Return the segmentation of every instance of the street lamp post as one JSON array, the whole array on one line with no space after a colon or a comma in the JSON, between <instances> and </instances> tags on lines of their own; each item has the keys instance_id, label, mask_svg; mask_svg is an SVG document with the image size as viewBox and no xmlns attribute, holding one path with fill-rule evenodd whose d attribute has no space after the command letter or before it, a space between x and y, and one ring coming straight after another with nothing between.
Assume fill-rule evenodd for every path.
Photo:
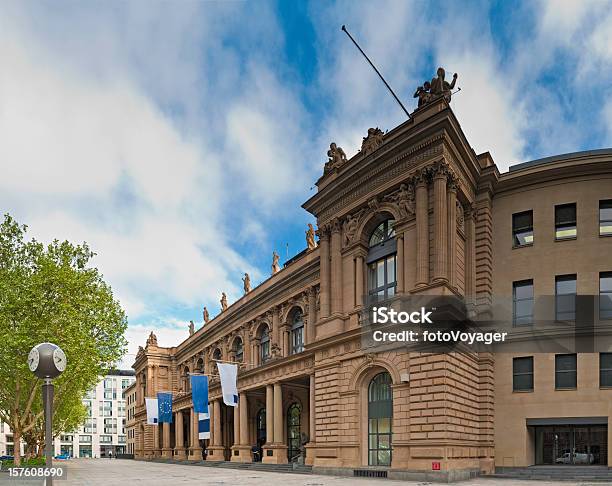
<instances>
[{"instance_id":1,"label":"street lamp post","mask_svg":"<svg viewBox=\"0 0 612 486\"><path fill-rule=\"evenodd\" d=\"M54 386L52 380L61 374L66 369L66 356L60 347L54 344L45 342L34 347L30 352L28 358L28 365L31 371L39 378L43 380L42 390L45 421L45 444L46 466L48 468L52 467L53 451L53 436L52 431L53 409ZM52 477L48 476L45 481L48 486L52 486Z\"/></svg>"}]
</instances>

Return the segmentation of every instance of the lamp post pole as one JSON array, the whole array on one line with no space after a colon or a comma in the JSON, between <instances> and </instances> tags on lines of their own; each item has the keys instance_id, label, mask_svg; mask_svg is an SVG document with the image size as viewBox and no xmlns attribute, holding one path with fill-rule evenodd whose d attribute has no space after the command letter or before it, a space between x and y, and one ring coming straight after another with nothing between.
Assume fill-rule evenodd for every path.
<instances>
[{"instance_id":1,"label":"lamp post pole","mask_svg":"<svg viewBox=\"0 0 612 486\"><path fill-rule=\"evenodd\" d=\"M53 453L53 435L52 430L53 410L54 388L53 381L49 378L45 378L42 387L43 403L45 419L45 445L46 467L52 467ZM52 479L49 475L46 485L52 485Z\"/></svg>"}]
</instances>

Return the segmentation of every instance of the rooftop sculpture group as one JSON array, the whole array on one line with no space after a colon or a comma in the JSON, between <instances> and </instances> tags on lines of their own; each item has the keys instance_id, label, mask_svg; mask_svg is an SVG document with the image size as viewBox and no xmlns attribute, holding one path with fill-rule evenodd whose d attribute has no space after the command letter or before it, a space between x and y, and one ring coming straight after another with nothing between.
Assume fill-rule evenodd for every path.
<instances>
[{"instance_id":1,"label":"rooftop sculpture group","mask_svg":"<svg viewBox=\"0 0 612 486\"><path fill-rule=\"evenodd\" d=\"M445 82L445 71L441 66L437 70L437 77L432 78L431 82L427 81L422 85L418 87L413 97L418 99L418 106L419 108L439 98L443 97L447 102L451 102L452 90L454 89L458 75L454 73L452 83Z\"/></svg>"}]
</instances>

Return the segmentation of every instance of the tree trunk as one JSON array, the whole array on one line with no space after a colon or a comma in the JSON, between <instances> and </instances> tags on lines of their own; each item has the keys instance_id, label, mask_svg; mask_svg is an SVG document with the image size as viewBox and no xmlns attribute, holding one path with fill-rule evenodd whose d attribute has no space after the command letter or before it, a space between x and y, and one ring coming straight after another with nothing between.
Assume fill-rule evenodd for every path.
<instances>
[{"instance_id":1,"label":"tree trunk","mask_svg":"<svg viewBox=\"0 0 612 486\"><path fill-rule=\"evenodd\" d=\"M18 425L13 431L14 457L14 462L15 466L20 466L21 462L21 454L20 456L21 448L21 429Z\"/></svg>"}]
</instances>

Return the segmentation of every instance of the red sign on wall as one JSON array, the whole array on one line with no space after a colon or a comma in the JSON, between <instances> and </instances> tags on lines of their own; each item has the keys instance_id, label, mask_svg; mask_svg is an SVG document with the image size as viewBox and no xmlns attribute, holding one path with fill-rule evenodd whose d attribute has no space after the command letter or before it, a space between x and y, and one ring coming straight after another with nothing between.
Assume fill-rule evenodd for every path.
<instances>
[{"instance_id":1,"label":"red sign on wall","mask_svg":"<svg viewBox=\"0 0 612 486\"><path fill-rule=\"evenodd\" d=\"M432 462L432 470L441 470L441 463L437 461L433 461L435 462Z\"/></svg>"}]
</instances>

